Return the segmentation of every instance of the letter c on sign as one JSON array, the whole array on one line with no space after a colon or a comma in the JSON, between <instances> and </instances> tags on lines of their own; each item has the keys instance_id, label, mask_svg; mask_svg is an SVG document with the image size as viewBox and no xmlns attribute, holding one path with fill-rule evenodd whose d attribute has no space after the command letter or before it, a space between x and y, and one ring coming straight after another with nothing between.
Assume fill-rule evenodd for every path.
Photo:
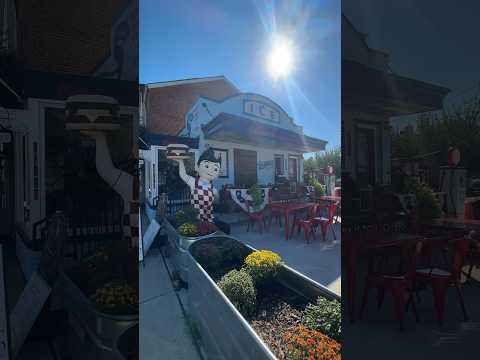
<instances>
[{"instance_id":1,"label":"letter c on sign","mask_svg":"<svg viewBox=\"0 0 480 360\"><path fill-rule=\"evenodd\" d=\"M260 115L265 116L265 114L263 110L265 107L262 105L260 105L259 109Z\"/></svg>"}]
</instances>

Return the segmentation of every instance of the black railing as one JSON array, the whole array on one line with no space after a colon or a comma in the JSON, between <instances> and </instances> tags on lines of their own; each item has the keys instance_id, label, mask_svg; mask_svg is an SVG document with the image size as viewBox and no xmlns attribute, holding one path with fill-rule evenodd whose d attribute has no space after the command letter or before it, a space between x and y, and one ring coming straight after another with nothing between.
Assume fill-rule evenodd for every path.
<instances>
[{"instance_id":1,"label":"black railing","mask_svg":"<svg viewBox=\"0 0 480 360\"><path fill-rule=\"evenodd\" d=\"M167 207L167 213L169 216L173 216L176 212L190 205L191 201L191 195L189 189L186 189L186 190L179 192L172 193L168 194Z\"/></svg>"},{"instance_id":2,"label":"black railing","mask_svg":"<svg viewBox=\"0 0 480 360\"><path fill-rule=\"evenodd\" d=\"M107 247L114 241L120 241L123 233L122 225L123 209L123 200L118 196L114 196L103 199L103 203L86 207L81 205L73 206L67 214L67 233L66 256L72 257L77 260L92 254L100 248Z\"/></svg>"}]
</instances>

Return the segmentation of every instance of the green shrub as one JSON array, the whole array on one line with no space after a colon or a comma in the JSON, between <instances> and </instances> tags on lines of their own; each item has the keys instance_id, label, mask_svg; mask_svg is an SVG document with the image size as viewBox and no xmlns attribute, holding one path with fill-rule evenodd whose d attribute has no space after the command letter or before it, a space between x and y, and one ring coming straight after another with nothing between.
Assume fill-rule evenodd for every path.
<instances>
[{"instance_id":1,"label":"green shrub","mask_svg":"<svg viewBox=\"0 0 480 360\"><path fill-rule=\"evenodd\" d=\"M432 189L426 184L416 182L412 184L413 192L415 196L416 200L416 211L417 217L420 222L427 222L433 219L440 217L441 213L440 205L438 200L435 195Z\"/></svg>"},{"instance_id":2,"label":"green shrub","mask_svg":"<svg viewBox=\"0 0 480 360\"><path fill-rule=\"evenodd\" d=\"M242 263L245 256L245 253L249 250L246 250L244 245L237 241L229 239L225 240L220 248L221 258L225 263L234 264L239 262Z\"/></svg>"},{"instance_id":3,"label":"green shrub","mask_svg":"<svg viewBox=\"0 0 480 360\"><path fill-rule=\"evenodd\" d=\"M325 195L325 186L320 183L321 182L315 181L313 185L315 190L315 194L317 198Z\"/></svg>"},{"instance_id":4,"label":"green shrub","mask_svg":"<svg viewBox=\"0 0 480 360\"><path fill-rule=\"evenodd\" d=\"M319 297L317 300L316 304L308 304L304 311L302 321L307 328L319 331L333 339L339 341L341 336L341 306L339 301L335 300L329 300Z\"/></svg>"},{"instance_id":5,"label":"green shrub","mask_svg":"<svg viewBox=\"0 0 480 360\"><path fill-rule=\"evenodd\" d=\"M232 270L223 276L218 283L219 287L237 309L243 316L248 318L254 314L256 307L256 292L253 280L247 272L243 270L238 271L236 270Z\"/></svg>"},{"instance_id":6,"label":"green shrub","mask_svg":"<svg viewBox=\"0 0 480 360\"><path fill-rule=\"evenodd\" d=\"M280 256L272 251L264 250L256 251L249 254L245 259L244 269L249 273L256 284L260 285L264 283L268 280L273 278L277 273L282 264L282 260Z\"/></svg>"},{"instance_id":7,"label":"green shrub","mask_svg":"<svg viewBox=\"0 0 480 360\"><path fill-rule=\"evenodd\" d=\"M198 210L192 207L187 207L183 209L178 211L175 215L175 219L177 224L177 226L179 226L186 223L194 223L199 220L198 219Z\"/></svg>"},{"instance_id":8,"label":"green shrub","mask_svg":"<svg viewBox=\"0 0 480 360\"><path fill-rule=\"evenodd\" d=\"M249 189L249 193L252 199L252 206L255 211L261 210L260 209L260 207L262 203L261 188L257 185L259 184L253 184Z\"/></svg>"}]
</instances>

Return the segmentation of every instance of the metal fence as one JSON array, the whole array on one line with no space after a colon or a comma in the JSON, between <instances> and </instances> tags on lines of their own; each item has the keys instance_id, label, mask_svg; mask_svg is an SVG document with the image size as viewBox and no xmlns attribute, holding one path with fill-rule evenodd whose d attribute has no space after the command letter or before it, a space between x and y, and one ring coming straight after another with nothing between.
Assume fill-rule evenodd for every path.
<instances>
[{"instance_id":1,"label":"metal fence","mask_svg":"<svg viewBox=\"0 0 480 360\"><path fill-rule=\"evenodd\" d=\"M190 205L191 198L191 194L188 188L184 190L179 192L170 193L168 194L167 207L167 212L168 216L172 216L178 211Z\"/></svg>"},{"instance_id":2,"label":"metal fence","mask_svg":"<svg viewBox=\"0 0 480 360\"><path fill-rule=\"evenodd\" d=\"M100 248L109 246L114 241L119 241L123 235L122 227L123 205L122 199L118 196L114 196L102 199L102 203L95 206L85 207L80 204L70 209L67 213L67 238L66 255L78 259L91 255Z\"/></svg>"}]
</instances>

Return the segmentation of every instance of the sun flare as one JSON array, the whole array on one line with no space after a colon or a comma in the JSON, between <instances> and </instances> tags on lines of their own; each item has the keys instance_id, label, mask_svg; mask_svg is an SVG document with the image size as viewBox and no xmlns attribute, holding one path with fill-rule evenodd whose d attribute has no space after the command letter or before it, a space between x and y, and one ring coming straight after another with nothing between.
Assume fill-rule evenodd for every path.
<instances>
[{"instance_id":1,"label":"sun flare","mask_svg":"<svg viewBox=\"0 0 480 360\"><path fill-rule=\"evenodd\" d=\"M268 59L268 69L270 73L274 78L285 77L289 75L293 69L294 57L293 49L291 43L285 38L277 38L274 42L269 54Z\"/></svg>"}]
</instances>

